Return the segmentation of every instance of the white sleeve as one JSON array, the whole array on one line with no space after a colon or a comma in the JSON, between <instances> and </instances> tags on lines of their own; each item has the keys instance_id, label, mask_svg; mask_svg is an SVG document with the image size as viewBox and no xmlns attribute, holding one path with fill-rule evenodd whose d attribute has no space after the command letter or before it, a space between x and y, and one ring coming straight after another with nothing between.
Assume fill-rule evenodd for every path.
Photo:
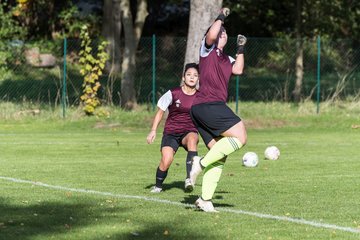
<instances>
[{"instance_id":1,"label":"white sleeve","mask_svg":"<svg viewBox=\"0 0 360 240\"><path fill-rule=\"evenodd\" d=\"M158 101L157 105L161 110L166 111L168 107L169 107L172 102L172 94L170 90L168 90L165 94L161 96L161 97Z\"/></svg>"},{"instance_id":2,"label":"white sleeve","mask_svg":"<svg viewBox=\"0 0 360 240\"><path fill-rule=\"evenodd\" d=\"M208 50L205 45L205 40L206 38L204 37L201 43L200 52L200 56L203 57L207 57L210 53L215 47L215 44L213 44Z\"/></svg>"},{"instance_id":3,"label":"white sleeve","mask_svg":"<svg viewBox=\"0 0 360 240\"><path fill-rule=\"evenodd\" d=\"M229 59L232 64L236 61L235 60L233 57L229 56Z\"/></svg>"}]
</instances>

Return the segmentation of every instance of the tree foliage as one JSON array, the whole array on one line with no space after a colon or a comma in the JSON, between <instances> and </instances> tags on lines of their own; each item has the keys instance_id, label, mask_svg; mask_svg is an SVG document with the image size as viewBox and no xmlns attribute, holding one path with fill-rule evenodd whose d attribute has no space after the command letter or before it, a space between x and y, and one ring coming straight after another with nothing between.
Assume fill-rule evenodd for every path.
<instances>
[{"instance_id":1,"label":"tree foliage","mask_svg":"<svg viewBox=\"0 0 360 240\"><path fill-rule=\"evenodd\" d=\"M292 1L258 0L253 1L247 0L237 1L224 0L224 5L230 6L232 12L226 22L228 31L230 36L239 33L239 32L251 37L280 37L287 42L281 46L276 46L276 49L265 54L260 61L275 64L279 63L279 59L287 60L291 59L282 48L285 46L296 46L295 55L296 60L290 70L296 77L294 90L292 92L293 99L297 102L301 100L304 70L304 49L309 42L313 42L319 36L321 36L322 42L331 40L334 41L338 39L348 39L352 40L354 46L358 46L360 37L359 21L360 17L360 2L351 0L335 0L331 1L321 0L302 0ZM333 58L329 56L341 56L341 54L357 54L347 45L347 51L343 52L344 48L340 42L337 48L327 48L323 44L322 51L322 58L326 58L327 62L332 66L337 66L336 62L340 58ZM344 75L337 67L339 76ZM351 66L344 69L352 69ZM272 70L276 71L276 66Z\"/></svg>"},{"instance_id":2,"label":"tree foliage","mask_svg":"<svg viewBox=\"0 0 360 240\"><path fill-rule=\"evenodd\" d=\"M101 104L97 96L98 91L101 85L99 79L102 74L105 67L105 64L109 57L106 51L106 47L108 43L105 41L101 42L97 50L97 55L94 57L92 54L91 39L89 35L87 26L83 25L81 32L80 37L82 41L81 44L82 49L79 54L80 58L79 62L82 66L80 73L84 77L83 88L83 94L80 98L84 106L83 108L84 112L88 115L92 115L95 113L95 109Z\"/></svg>"},{"instance_id":3,"label":"tree foliage","mask_svg":"<svg viewBox=\"0 0 360 240\"><path fill-rule=\"evenodd\" d=\"M14 11L14 8L7 4L7 1L6 1L2 3L0 1L0 38L1 40L5 40L22 39L24 36L26 32L20 25L18 21L17 22L13 15Z\"/></svg>"},{"instance_id":4,"label":"tree foliage","mask_svg":"<svg viewBox=\"0 0 360 240\"><path fill-rule=\"evenodd\" d=\"M92 31L100 29L97 16L93 14L87 15L81 15L77 7L74 5L72 0L65 0L61 1L51 0L8 0L8 3L11 8L11 13L21 27L27 31L26 39L52 39L65 36L70 37L79 37L82 25L87 24L92 27L88 31Z\"/></svg>"},{"instance_id":5,"label":"tree foliage","mask_svg":"<svg viewBox=\"0 0 360 240\"><path fill-rule=\"evenodd\" d=\"M230 6L232 13L227 20L228 25L227 29L230 35L235 35L240 31L245 33L249 36L258 37L280 37L286 35L294 37L296 32L296 22L297 10L296 1L256 0L255 1L249 0L224 0L224 6ZM353 0L335 0L331 1L323 0L302 0L302 7L301 11L302 27L301 32L303 37L307 37L312 38L318 35L325 35L334 38L347 38L355 40L360 39L360 26L359 22L360 16L360 2Z\"/></svg>"},{"instance_id":6,"label":"tree foliage","mask_svg":"<svg viewBox=\"0 0 360 240\"><path fill-rule=\"evenodd\" d=\"M79 13L79 9L75 6L71 0L55 1L57 0L2 0L9 5L2 9L6 12L11 8L11 13L16 20L28 33L27 38L52 38L63 33L76 37L79 36L80 28L84 23L88 23L90 33L98 34L101 27L101 18L95 14L84 16ZM223 5L231 8L232 12L226 22L228 32L230 36L236 36L240 31L251 37L280 37L286 35L291 35L295 33L296 15L296 1L258 0L224 0ZM349 38L357 41L360 37L360 1L352 0L302 0L303 7L301 12L303 24L302 32L304 37L312 37L319 34L337 38ZM182 0L162 1L148 1L149 7L152 13L148 20L152 22L157 20L153 17L155 9L160 9L160 5L171 4L169 3L185 6ZM185 34L183 29L175 28L179 34ZM151 34L157 31L156 29L151 30L147 29L146 32ZM146 26L151 27L158 27L153 23ZM173 33L174 29L173 26L168 27ZM131 5L137 5L132 3L139 1L131 1ZM167 8L161 7L164 12ZM188 24L178 25L185 27ZM136 7L132 7L133 12Z\"/></svg>"},{"instance_id":7,"label":"tree foliage","mask_svg":"<svg viewBox=\"0 0 360 240\"><path fill-rule=\"evenodd\" d=\"M17 58L22 48L22 43L20 40L25 36L26 32L19 24L14 18L12 11L12 7L7 4L7 1L0 3L0 74L3 78L8 69L8 67L17 62Z\"/></svg>"}]
</instances>

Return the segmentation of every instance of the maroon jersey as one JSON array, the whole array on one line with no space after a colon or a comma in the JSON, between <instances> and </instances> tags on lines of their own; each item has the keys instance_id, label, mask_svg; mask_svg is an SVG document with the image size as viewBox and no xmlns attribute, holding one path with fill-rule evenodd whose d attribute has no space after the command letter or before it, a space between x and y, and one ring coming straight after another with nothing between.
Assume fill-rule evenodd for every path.
<instances>
[{"instance_id":1,"label":"maroon jersey","mask_svg":"<svg viewBox=\"0 0 360 240\"><path fill-rule=\"evenodd\" d=\"M232 74L232 62L235 61L233 58L225 54L219 49L214 45L209 49L205 49L205 41L203 41L200 52L200 56L199 67L201 75L200 80L200 85L199 92L196 97L194 101L194 105L207 102L219 102L217 101L225 102L227 101L228 93L228 84Z\"/></svg>"},{"instance_id":2,"label":"maroon jersey","mask_svg":"<svg viewBox=\"0 0 360 240\"><path fill-rule=\"evenodd\" d=\"M164 111L168 109L169 113L165 123L164 134L182 133L189 132L198 132L190 116L190 110L196 95L199 93L197 92L192 95L188 95L183 92L181 87L177 87L171 90L170 90L161 97L158 102L158 107Z\"/></svg>"}]
</instances>

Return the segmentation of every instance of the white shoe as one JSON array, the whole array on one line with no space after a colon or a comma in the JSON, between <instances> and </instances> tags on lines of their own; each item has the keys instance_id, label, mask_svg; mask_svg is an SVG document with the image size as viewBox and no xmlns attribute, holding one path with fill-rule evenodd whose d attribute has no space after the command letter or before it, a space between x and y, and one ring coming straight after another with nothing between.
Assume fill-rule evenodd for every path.
<instances>
[{"instance_id":1,"label":"white shoe","mask_svg":"<svg viewBox=\"0 0 360 240\"><path fill-rule=\"evenodd\" d=\"M150 192L153 193L158 193L162 192L162 188L156 187L158 186L154 186L152 187Z\"/></svg>"},{"instance_id":2,"label":"white shoe","mask_svg":"<svg viewBox=\"0 0 360 240\"><path fill-rule=\"evenodd\" d=\"M197 176L201 173L203 168L202 167L200 163L200 160L203 159L199 156L194 156L192 160L192 167L190 173L190 180L193 186L195 186Z\"/></svg>"},{"instance_id":3,"label":"white shoe","mask_svg":"<svg viewBox=\"0 0 360 240\"><path fill-rule=\"evenodd\" d=\"M214 207L211 201L209 200L203 200L201 197L197 199L195 203L195 206L201 210L205 212L218 212Z\"/></svg>"},{"instance_id":4,"label":"white shoe","mask_svg":"<svg viewBox=\"0 0 360 240\"><path fill-rule=\"evenodd\" d=\"M186 180L185 178L185 191L188 192L192 192L194 187L190 179L191 178L187 178Z\"/></svg>"}]
</instances>

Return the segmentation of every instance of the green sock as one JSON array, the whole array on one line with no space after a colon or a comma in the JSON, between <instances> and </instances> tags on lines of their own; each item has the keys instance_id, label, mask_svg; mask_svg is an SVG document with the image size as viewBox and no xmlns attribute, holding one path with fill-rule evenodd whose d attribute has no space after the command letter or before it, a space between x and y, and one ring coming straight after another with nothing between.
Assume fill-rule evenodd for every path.
<instances>
[{"instance_id":1,"label":"green sock","mask_svg":"<svg viewBox=\"0 0 360 240\"><path fill-rule=\"evenodd\" d=\"M224 166L225 161L219 161L217 162L212 164L208 166L205 170L202 182L202 196L201 194L202 199L207 200L211 200L215 192L218 183L222 173Z\"/></svg>"},{"instance_id":2,"label":"green sock","mask_svg":"<svg viewBox=\"0 0 360 240\"><path fill-rule=\"evenodd\" d=\"M224 137L217 142L216 142L206 155L204 157L201 161L201 165L206 168L206 167L219 160L227 156L235 151L241 149L242 145L238 139L234 137Z\"/></svg>"}]
</instances>

